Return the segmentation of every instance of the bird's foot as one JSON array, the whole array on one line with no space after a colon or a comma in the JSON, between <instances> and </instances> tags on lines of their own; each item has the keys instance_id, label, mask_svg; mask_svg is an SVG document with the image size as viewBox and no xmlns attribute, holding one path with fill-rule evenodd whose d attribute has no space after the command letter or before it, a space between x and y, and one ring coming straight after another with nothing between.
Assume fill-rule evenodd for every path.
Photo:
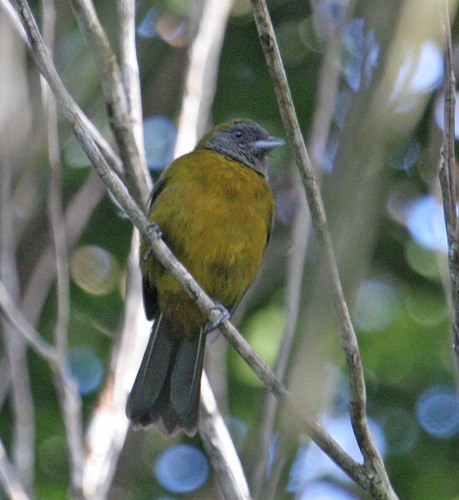
<instances>
[{"instance_id":1,"label":"bird's foot","mask_svg":"<svg viewBox=\"0 0 459 500\"><path fill-rule=\"evenodd\" d=\"M162 237L162 233L159 227L155 222L151 222L148 226L146 233L148 235L155 233L158 238L160 238Z\"/></svg>"},{"instance_id":2,"label":"bird's foot","mask_svg":"<svg viewBox=\"0 0 459 500\"><path fill-rule=\"evenodd\" d=\"M208 334L212 332L222 323L230 319L230 314L226 308L219 302L215 300L215 305L212 309L220 312L219 316L213 320L209 320L205 325L203 330L204 334Z\"/></svg>"},{"instance_id":3,"label":"bird's foot","mask_svg":"<svg viewBox=\"0 0 459 500\"><path fill-rule=\"evenodd\" d=\"M152 222L148 225L148 227L146 233L148 235L155 233L155 234L157 238L161 238L162 237L162 233L159 227L156 223ZM152 249L150 247L145 253L144 257L143 255L143 260L146 261L150 258L153 253Z\"/></svg>"}]
</instances>

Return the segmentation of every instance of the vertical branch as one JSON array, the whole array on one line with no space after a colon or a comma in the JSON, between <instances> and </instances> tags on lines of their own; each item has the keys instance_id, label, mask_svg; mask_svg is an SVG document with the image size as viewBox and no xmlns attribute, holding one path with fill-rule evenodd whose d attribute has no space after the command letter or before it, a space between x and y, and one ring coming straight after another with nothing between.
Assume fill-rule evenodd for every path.
<instances>
[{"instance_id":1,"label":"vertical branch","mask_svg":"<svg viewBox=\"0 0 459 500\"><path fill-rule=\"evenodd\" d=\"M137 369L146 346L150 329L150 324L145 318L142 301L140 269L138 265L139 257L139 235L135 231L128 260L125 309L123 326L118 341L114 347L108 379L100 396L99 401L91 416L86 437L86 454L83 471L83 487L85 496L88 500L106 498L112 482L119 456L127 434L129 423L125 415L125 407L128 395L134 380Z\"/></svg>"},{"instance_id":2,"label":"vertical branch","mask_svg":"<svg viewBox=\"0 0 459 500\"><path fill-rule=\"evenodd\" d=\"M246 478L240 461L228 430L222 416L218 410L217 404L205 372L203 372L201 383L201 411L199 425L199 429L203 444L209 456L219 484L225 498L230 498L236 500L250 500L251 498Z\"/></svg>"},{"instance_id":3,"label":"vertical branch","mask_svg":"<svg viewBox=\"0 0 459 500\"><path fill-rule=\"evenodd\" d=\"M120 29L119 38L121 69L123 82L128 104L128 112L134 137L142 165L146 166L145 154L143 140L143 119L140 80L136 49L135 3L135 0L118 0L119 25ZM147 185L148 189L151 189L152 185Z\"/></svg>"},{"instance_id":4,"label":"vertical branch","mask_svg":"<svg viewBox=\"0 0 459 500\"><path fill-rule=\"evenodd\" d=\"M296 209L290 237L292 251L289 257L287 273L286 310L286 322L274 372L279 380L284 380L290 358L300 308L301 288L308 238L308 229L310 222L309 215L306 210L305 198L301 198ZM257 455L258 460L252 476L252 493L255 498L259 498L266 473L269 454L269 447L273 434L278 405L278 401L271 392L267 392L263 412L263 419L260 426L259 439L260 451Z\"/></svg>"},{"instance_id":5,"label":"vertical branch","mask_svg":"<svg viewBox=\"0 0 459 500\"><path fill-rule=\"evenodd\" d=\"M25 137L23 131L27 128L28 112L17 114L17 109L21 109L28 104L24 82L26 77L24 65L18 64L17 58L21 56L21 47L17 48L17 39L5 18L0 16L0 45L4 53L0 70L2 77L2 88L12 90L0 93L0 133L2 140L0 157L0 279L15 307L20 300L20 283L16 259L18 236L15 226L15 207L13 197L13 189L15 178L15 159L17 151ZM23 339L18 333L14 325L2 318L1 323L5 349L9 364L10 396L13 418L12 433L13 437L11 447L12 461L18 476L26 489L31 489L34 481L35 451L35 435L34 406L31 391L27 361L27 347Z\"/></svg>"},{"instance_id":6,"label":"vertical branch","mask_svg":"<svg viewBox=\"0 0 459 500\"><path fill-rule=\"evenodd\" d=\"M139 152L131 124L127 98L120 69L116 57L97 15L94 5L91 0L70 0L73 9L81 30L93 55L97 67L99 71L106 104L108 117L120 150L121 158L125 168L126 183L135 200L142 206L146 203L151 189L151 181L147 173L144 159Z\"/></svg>"},{"instance_id":7,"label":"vertical branch","mask_svg":"<svg viewBox=\"0 0 459 500\"><path fill-rule=\"evenodd\" d=\"M0 484L2 484L4 490L11 500L28 500L29 498L13 466L9 461L2 441L0 439Z\"/></svg>"},{"instance_id":8,"label":"vertical branch","mask_svg":"<svg viewBox=\"0 0 459 500\"><path fill-rule=\"evenodd\" d=\"M303 182L313 225L323 259L327 266L330 283L331 299L334 315L347 365L350 383L350 410L353 429L367 466L375 473L373 487L378 491L382 490L391 497L395 497L380 455L370 431L366 414L366 392L362 365L356 336L342 289L324 207L315 174L304 143L273 28L265 0L251 0L254 17L270 74L273 81L280 112L293 154Z\"/></svg>"},{"instance_id":9,"label":"vertical branch","mask_svg":"<svg viewBox=\"0 0 459 500\"><path fill-rule=\"evenodd\" d=\"M193 148L206 127L215 92L218 64L226 25L232 4L232 0L205 0L197 32L192 44L189 55L189 62L185 82L185 90L182 100L182 105L178 123L178 131L175 152L175 158L188 152Z\"/></svg>"},{"instance_id":10,"label":"vertical branch","mask_svg":"<svg viewBox=\"0 0 459 500\"><path fill-rule=\"evenodd\" d=\"M57 289L57 316L54 331L54 338L57 359L54 365L55 382L57 387L59 403L61 407L70 465L71 489L73 497L80 497L82 489L82 471L83 451L81 405L81 400L75 383L68 372L67 360L68 354L68 332L70 304L68 257L62 201L61 164L59 148L57 110L55 100L45 79L41 77L42 96L47 125L48 155L50 169L48 214L50 221L56 267ZM45 43L52 55L54 44L55 20L54 3L48 0L43 0L43 34Z\"/></svg>"},{"instance_id":11,"label":"vertical branch","mask_svg":"<svg viewBox=\"0 0 459 500\"><path fill-rule=\"evenodd\" d=\"M448 259L450 279L450 288L453 344L453 348L455 356L457 373L459 373L459 247L459 239L457 219L456 196L457 187L456 182L455 149L455 107L456 103L455 92L455 81L453 63L453 56L449 15L448 1L444 0L443 5L443 14L441 19L444 41L444 71L445 75L443 141L439 177L442 194L444 215L446 227L448 244Z\"/></svg>"}]
</instances>

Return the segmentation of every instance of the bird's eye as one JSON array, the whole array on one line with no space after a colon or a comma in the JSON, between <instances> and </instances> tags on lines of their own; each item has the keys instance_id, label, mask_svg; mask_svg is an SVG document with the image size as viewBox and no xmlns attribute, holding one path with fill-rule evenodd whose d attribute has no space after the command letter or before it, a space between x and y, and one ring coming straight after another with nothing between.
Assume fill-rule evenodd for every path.
<instances>
[{"instance_id":1,"label":"bird's eye","mask_svg":"<svg viewBox=\"0 0 459 500\"><path fill-rule=\"evenodd\" d=\"M242 137L243 133L242 131L238 130L237 129L234 133L234 135L237 139L238 138Z\"/></svg>"}]
</instances>

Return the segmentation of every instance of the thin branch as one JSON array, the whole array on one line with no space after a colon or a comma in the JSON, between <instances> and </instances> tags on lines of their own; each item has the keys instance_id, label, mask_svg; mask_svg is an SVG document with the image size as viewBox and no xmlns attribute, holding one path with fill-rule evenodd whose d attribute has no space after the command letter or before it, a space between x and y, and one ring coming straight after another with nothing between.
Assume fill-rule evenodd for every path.
<instances>
[{"instance_id":1,"label":"thin branch","mask_svg":"<svg viewBox=\"0 0 459 500\"><path fill-rule=\"evenodd\" d=\"M71 4L83 35L95 60L96 66L100 72L103 91L108 115L113 132L120 150L121 159L125 168L126 183L134 198L141 206L146 203L152 187L151 180L147 173L144 160L140 154L131 124L128 102L126 95L121 72L114 53L103 28L99 20L94 6L91 0L69 0Z\"/></svg>"},{"instance_id":2,"label":"thin branch","mask_svg":"<svg viewBox=\"0 0 459 500\"><path fill-rule=\"evenodd\" d=\"M54 339L57 357L57 362L54 366L55 381L58 392L58 398L64 424L66 430L65 434L70 464L71 492L73 498L80 498L82 490L82 474L83 452L81 400L76 383L68 372L68 332L70 308L70 295L67 245L62 200L61 160L60 156L56 102L44 78L41 77L43 102L47 123L48 157L50 166L48 211L54 248L57 282L57 317L54 332ZM43 28L44 38L47 42L48 49L52 54L54 45L55 17L54 3L48 0L43 0Z\"/></svg>"},{"instance_id":3,"label":"thin branch","mask_svg":"<svg viewBox=\"0 0 459 500\"><path fill-rule=\"evenodd\" d=\"M88 500L106 498L108 494L116 468L119 455L123 446L129 425L125 412L126 403L129 391L134 381L136 372L147 343L150 330L150 323L146 320L143 309L141 288L141 278L139 266L139 234L135 232L132 242L131 249L128 259L125 312L122 330L119 336L119 341L114 345L109 376L89 423L86 439L86 454L83 471L83 482L84 494Z\"/></svg>"},{"instance_id":4,"label":"thin branch","mask_svg":"<svg viewBox=\"0 0 459 500\"><path fill-rule=\"evenodd\" d=\"M96 172L92 170L86 180L68 203L65 213L65 228L68 247L74 246L87 224L95 209L100 202L105 193L104 186ZM34 268L29 279L22 301L22 309L31 323L35 324L37 321L52 284L54 282L56 269L53 252L51 246L46 248Z\"/></svg>"},{"instance_id":5,"label":"thin branch","mask_svg":"<svg viewBox=\"0 0 459 500\"><path fill-rule=\"evenodd\" d=\"M215 92L219 58L227 21L233 2L232 0L205 0L197 32L192 44L189 55L189 63L185 83L185 92L182 101L175 152L176 157L189 152L194 146L206 128L211 106Z\"/></svg>"},{"instance_id":6,"label":"thin branch","mask_svg":"<svg viewBox=\"0 0 459 500\"><path fill-rule=\"evenodd\" d=\"M222 416L218 410L217 404L205 372L203 372L201 383L201 409L199 425L200 434L203 440L203 444L206 450L211 462L221 489L225 498L230 498L236 500L250 500L251 498L245 475L243 469L232 440Z\"/></svg>"},{"instance_id":7,"label":"thin branch","mask_svg":"<svg viewBox=\"0 0 459 500\"><path fill-rule=\"evenodd\" d=\"M119 35L119 39L121 70L123 82L128 104L128 112L141 163L146 171L146 164L143 140L143 121L141 91L139 71L136 48L135 0L118 0L119 26L120 30ZM151 181L146 187L151 190ZM149 178L149 174L144 176Z\"/></svg>"},{"instance_id":8,"label":"thin branch","mask_svg":"<svg viewBox=\"0 0 459 500\"><path fill-rule=\"evenodd\" d=\"M8 321L14 326L37 354L49 362L55 361L56 357L56 353L54 348L44 340L40 336L24 317L17 307L4 285L2 281L0 281L0 310Z\"/></svg>"},{"instance_id":9,"label":"thin branch","mask_svg":"<svg viewBox=\"0 0 459 500\"><path fill-rule=\"evenodd\" d=\"M123 166L119 158L107 141L101 134L99 131L84 113L80 110L82 120L95 141L103 153L106 159L117 172L121 175L123 174ZM20 37L22 38L30 51L30 43L25 30L22 24L17 11L14 8L10 0L0 0L0 6L8 16Z\"/></svg>"},{"instance_id":10,"label":"thin branch","mask_svg":"<svg viewBox=\"0 0 459 500\"><path fill-rule=\"evenodd\" d=\"M2 441L0 439L0 482L2 485L5 492L11 500L29 500L29 497L25 489L17 475L14 468L8 459L5 448Z\"/></svg>"},{"instance_id":11,"label":"thin branch","mask_svg":"<svg viewBox=\"0 0 459 500\"><path fill-rule=\"evenodd\" d=\"M306 203L302 197L295 212L291 233L291 245L292 251L289 257L287 273L286 296L286 322L279 351L276 362L274 372L279 380L283 381L285 376L290 356L297 324L300 307L302 276L305 261L308 238L308 229L310 225L310 219L306 209ZM266 476L267 465L269 456L269 447L273 433L278 404L277 399L269 392L265 400L262 420L259 433L259 445L260 449L257 455L257 463L252 476L252 493L255 498L259 498L263 482Z\"/></svg>"},{"instance_id":12,"label":"thin branch","mask_svg":"<svg viewBox=\"0 0 459 500\"><path fill-rule=\"evenodd\" d=\"M444 215L446 227L448 244L448 262L449 266L452 324L453 350L455 354L456 369L459 374L459 242L456 191L457 193L455 155L455 107L456 103L455 90L455 80L453 64L453 52L452 48L448 1L443 1L442 25L445 48L444 59L445 74L443 139L442 154L439 176L442 194Z\"/></svg>"},{"instance_id":13,"label":"thin branch","mask_svg":"<svg viewBox=\"0 0 459 500\"><path fill-rule=\"evenodd\" d=\"M371 494L381 498L396 498L382 460L371 433L366 415L366 392L362 365L356 336L342 289L322 199L313 167L306 149L299 125L270 17L265 0L251 0L254 17L270 74L273 81L279 108L292 151L303 182L313 225L322 256L327 265L330 282L332 306L347 364L350 383L350 409L352 425L372 481Z\"/></svg>"},{"instance_id":14,"label":"thin branch","mask_svg":"<svg viewBox=\"0 0 459 500\"><path fill-rule=\"evenodd\" d=\"M0 155L0 214L0 279L14 304L19 303L20 291L20 282L16 258L19 239L15 224L15 208L13 194L16 148L20 143L16 141L16 136L23 137L22 128L26 122L14 115L8 116L8 108L12 112L19 103L26 104L24 90L19 83L17 92L14 96L2 94L0 106L6 112L0 121L0 133L3 139L3 145ZM14 326L3 317L0 322L9 366L10 396L12 415L12 435L11 454L17 473L26 489L31 489L34 481L35 451L35 431L34 408L27 359L27 344ZM8 56L2 58L2 67L0 71L3 75L2 83L13 88L25 75L26 69L24 64L20 64L16 71L17 60L13 58L21 53L23 48L10 52L16 40L15 34L3 16L0 20L1 41L2 47L9 47Z\"/></svg>"}]
</instances>

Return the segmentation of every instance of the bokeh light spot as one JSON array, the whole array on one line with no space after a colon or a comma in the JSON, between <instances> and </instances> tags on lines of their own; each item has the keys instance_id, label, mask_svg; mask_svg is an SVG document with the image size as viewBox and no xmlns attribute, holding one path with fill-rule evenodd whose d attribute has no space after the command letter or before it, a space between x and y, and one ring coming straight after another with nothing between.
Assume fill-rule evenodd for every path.
<instances>
[{"instance_id":1,"label":"bokeh light spot","mask_svg":"<svg viewBox=\"0 0 459 500\"><path fill-rule=\"evenodd\" d=\"M443 295L435 291L424 288L419 289L414 287L410 287L405 290L404 295L404 299L407 310L412 318L419 324L428 327L432 327L438 325L447 320L448 316L448 309Z\"/></svg>"},{"instance_id":2,"label":"bokeh light spot","mask_svg":"<svg viewBox=\"0 0 459 500\"><path fill-rule=\"evenodd\" d=\"M270 366L274 366L285 322L285 310L277 304L274 303L253 314L249 319L245 328L246 336L252 346ZM259 379L240 356L235 354L231 356L231 363L235 377L240 381L253 386L261 386L262 384Z\"/></svg>"},{"instance_id":3,"label":"bokeh light spot","mask_svg":"<svg viewBox=\"0 0 459 500\"><path fill-rule=\"evenodd\" d=\"M404 60L398 71L398 74L392 92L390 100L393 103L398 102L395 111L401 113L411 110L417 101L412 98L418 94L424 94L431 91L441 83L443 76L443 58L442 53L437 44L428 40L423 43L420 48L417 46L413 47L405 46Z\"/></svg>"},{"instance_id":4,"label":"bokeh light spot","mask_svg":"<svg viewBox=\"0 0 459 500\"><path fill-rule=\"evenodd\" d=\"M70 273L73 280L78 286L86 292L93 295L102 295L110 293L117 287L120 277L120 267L113 255L101 247L94 245L88 245L80 247L73 251L70 258Z\"/></svg>"},{"instance_id":5,"label":"bokeh light spot","mask_svg":"<svg viewBox=\"0 0 459 500\"><path fill-rule=\"evenodd\" d=\"M382 420L387 446L387 453L391 455L401 455L410 451L414 446L417 440L419 433L414 415L402 407L385 407Z\"/></svg>"},{"instance_id":6,"label":"bokeh light spot","mask_svg":"<svg viewBox=\"0 0 459 500\"><path fill-rule=\"evenodd\" d=\"M389 162L392 167L398 170L409 170L416 165L420 157L422 149L420 141L414 138L406 143L400 148L395 151L389 159Z\"/></svg>"},{"instance_id":7,"label":"bokeh light spot","mask_svg":"<svg viewBox=\"0 0 459 500\"><path fill-rule=\"evenodd\" d=\"M68 364L71 373L78 385L79 392L84 395L92 392L99 387L102 381L104 372L103 365L100 359L95 353L91 347L84 345L70 347L68 354Z\"/></svg>"},{"instance_id":8,"label":"bokeh light spot","mask_svg":"<svg viewBox=\"0 0 459 500\"><path fill-rule=\"evenodd\" d=\"M428 433L438 438L446 439L451 437L459 431L459 401L457 393L451 388L441 385L437 385L426 390L419 398L416 403L416 412L419 423Z\"/></svg>"},{"instance_id":9,"label":"bokeh light spot","mask_svg":"<svg viewBox=\"0 0 459 500\"><path fill-rule=\"evenodd\" d=\"M365 332L378 332L382 331L393 323L397 318L400 311L399 306L399 299L398 295L392 286L382 281L373 280L369 280L362 283L359 290L357 300L355 311L353 316L356 326L361 330Z\"/></svg>"},{"instance_id":10,"label":"bokeh light spot","mask_svg":"<svg viewBox=\"0 0 459 500\"><path fill-rule=\"evenodd\" d=\"M406 243L405 252L406 259L409 265L414 271L420 275L433 280L440 281L440 276L439 263L441 262L440 257L442 257L446 266L447 264L445 255L423 247L412 240L410 240Z\"/></svg>"},{"instance_id":11,"label":"bokeh light spot","mask_svg":"<svg viewBox=\"0 0 459 500\"><path fill-rule=\"evenodd\" d=\"M149 9L145 16L142 20L137 29L137 33L139 37L146 38L153 38L156 33L155 27L159 17L154 6L150 9Z\"/></svg>"},{"instance_id":12,"label":"bokeh light spot","mask_svg":"<svg viewBox=\"0 0 459 500\"><path fill-rule=\"evenodd\" d=\"M295 498L299 500L358 500L360 497L354 495L338 485L327 481L313 481Z\"/></svg>"},{"instance_id":13,"label":"bokeh light spot","mask_svg":"<svg viewBox=\"0 0 459 500\"><path fill-rule=\"evenodd\" d=\"M207 459L201 451L190 445L184 444L180 444L167 449L161 453L157 459L155 465L155 474L160 484L166 489L175 493L184 493L194 491L203 485L206 481L208 477L210 469Z\"/></svg>"},{"instance_id":14,"label":"bokeh light spot","mask_svg":"<svg viewBox=\"0 0 459 500\"><path fill-rule=\"evenodd\" d=\"M150 116L145 119L143 124L144 132L144 140L145 150L148 167L154 170L162 170L173 160L176 137L176 127L172 121L162 116Z\"/></svg>"},{"instance_id":15,"label":"bokeh light spot","mask_svg":"<svg viewBox=\"0 0 459 500\"><path fill-rule=\"evenodd\" d=\"M446 232L442 206L433 196L423 196L416 199L405 208L405 221L410 233L417 243L428 249L447 251L447 247Z\"/></svg>"}]
</instances>

